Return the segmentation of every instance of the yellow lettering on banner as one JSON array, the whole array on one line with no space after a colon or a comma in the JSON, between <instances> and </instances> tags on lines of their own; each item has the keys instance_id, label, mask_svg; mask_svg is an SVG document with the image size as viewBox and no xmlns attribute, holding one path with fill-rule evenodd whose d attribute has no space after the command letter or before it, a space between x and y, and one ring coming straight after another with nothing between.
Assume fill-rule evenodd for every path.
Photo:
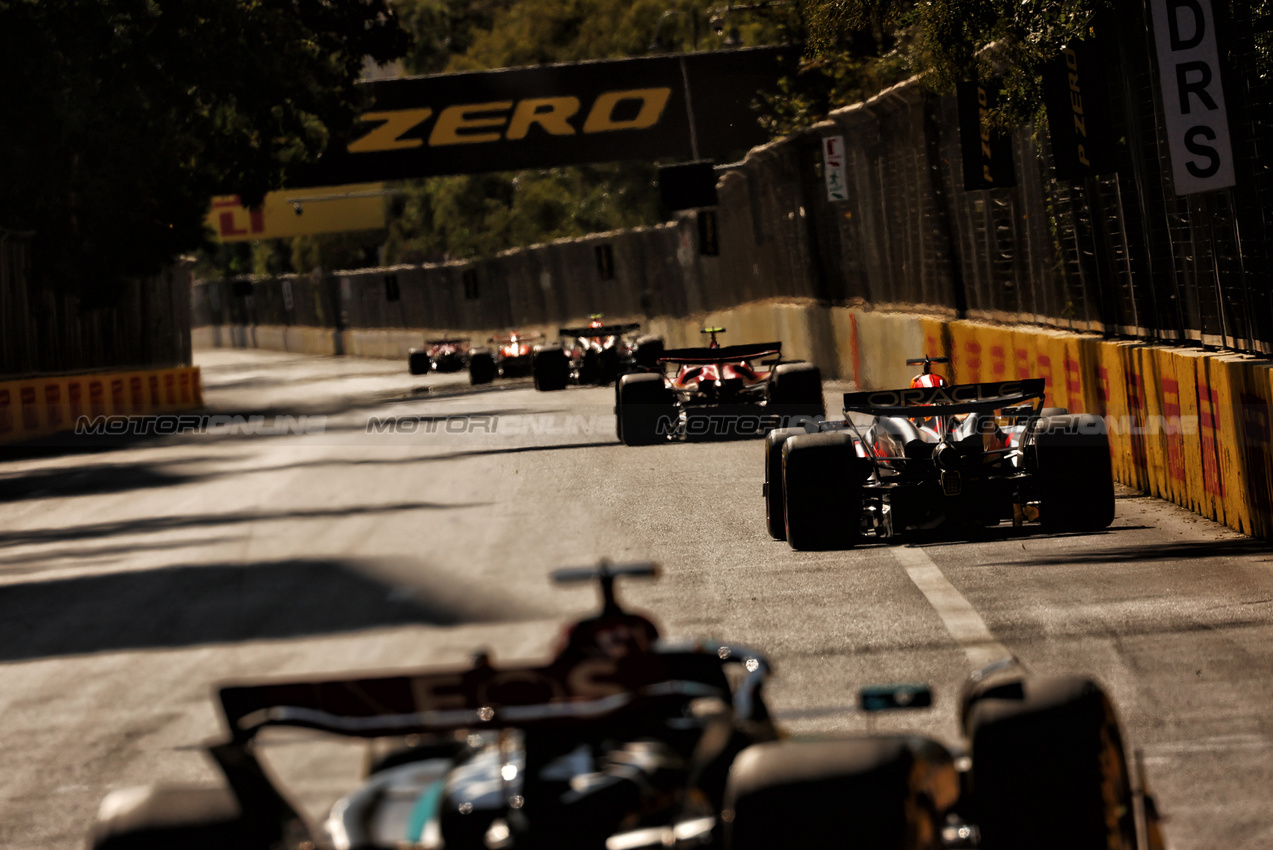
<instances>
[{"instance_id":1,"label":"yellow lettering on banner","mask_svg":"<svg viewBox=\"0 0 1273 850\"><path fill-rule=\"evenodd\" d=\"M403 139L403 135L429 118L433 112L429 108L366 113L358 119L363 122L378 121L385 122L372 131L350 143L346 149L351 153L363 153L414 148L423 145L423 139Z\"/></svg>"},{"instance_id":2,"label":"yellow lettering on banner","mask_svg":"<svg viewBox=\"0 0 1273 850\"><path fill-rule=\"evenodd\" d=\"M577 131L567 121L579 111L580 105L578 98L567 96L527 99L519 102L511 118L505 138L511 140L519 140L525 138L531 125L538 124L548 133L554 135L573 135Z\"/></svg>"},{"instance_id":3,"label":"yellow lettering on banner","mask_svg":"<svg viewBox=\"0 0 1273 850\"><path fill-rule=\"evenodd\" d=\"M490 115L486 117L477 117L484 113L506 112L513 107L513 101L502 101L486 103L450 106L441 112L429 137L429 146L499 141L501 135L497 132L467 133L461 136L461 131L490 127L501 127L508 121L507 117L502 115Z\"/></svg>"},{"instance_id":4,"label":"yellow lettering on banner","mask_svg":"<svg viewBox=\"0 0 1273 850\"><path fill-rule=\"evenodd\" d=\"M584 124L584 133L593 133L609 131L646 129L658 123L671 94L671 89L665 87L603 93L596 99ZM628 120L615 120L612 115L619 103L632 100L641 100L641 107L635 118Z\"/></svg>"}]
</instances>

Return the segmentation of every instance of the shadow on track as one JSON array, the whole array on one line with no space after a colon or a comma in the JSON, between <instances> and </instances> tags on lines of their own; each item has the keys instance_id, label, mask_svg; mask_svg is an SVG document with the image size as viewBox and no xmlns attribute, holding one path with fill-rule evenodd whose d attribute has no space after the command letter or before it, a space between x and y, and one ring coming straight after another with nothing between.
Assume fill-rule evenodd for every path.
<instances>
[{"instance_id":1,"label":"shadow on track","mask_svg":"<svg viewBox=\"0 0 1273 850\"><path fill-rule=\"evenodd\" d=\"M486 507L490 503L457 503L408 502L368 506L282 511L249 511L139 518L119 521L40 529L29 529L0 532L0 547L40 543L103 538L115 535L150 533L182 529L226 526L249 522L255 523L284 520L338 518L357 515L419 510L437 510L476 507Z\"/></svg>"},{"instance_id":2,"label":"shadow on track","mask_svg":"<svg viewBox=\"0 0 1273 850\"><path fill-rule=\"evenodd\" d=\"M516 622L537 616L523 603L503 598L485 587L478 593L416 563L384 571L374 562L330 560L286 560L245 565L229 564L191 564L158 569L0 586L0 661L137 649L168 648L325 635L402 625L452 626L469 623ZM398 585L377 576L406 571L411 574L411 586Z\"/></svg>"},{"instance_id":3,"label":"shadow on track","mask_svg":"<svg viewBox=\"0 0 1273 850\"><path fill-rule=\"evenodd\" d=\"M1081 565L1138 562L1143 561L1180 561L1230 557L1261 554L1273 556L1273 547L1267 542L1246 538L1236 538L1208 541L1145 544L1114 548L1106 548L986 564L985 566L1048 565Z\"/></svg>"}]
</instances>

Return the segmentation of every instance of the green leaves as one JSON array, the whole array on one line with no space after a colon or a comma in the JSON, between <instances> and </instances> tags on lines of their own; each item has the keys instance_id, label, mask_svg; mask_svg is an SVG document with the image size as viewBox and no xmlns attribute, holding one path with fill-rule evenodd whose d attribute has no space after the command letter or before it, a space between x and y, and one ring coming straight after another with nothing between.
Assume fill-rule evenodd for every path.
<instances>
[{"instance_id":1,"label":"green leaves","mask_svg":"<svg viewBox=\"0 0 1273 850\"><path fill-rule=\"evenodd\" d=\"M6 129L0 136L0 226L37 230L38 265L59 281L82 286L155 271L176 255L201 245L206 204L214 194L240 193L249 203L282 184L288 168L316 159L330 138L343 133L354 122L353 84L367 55L384 62L404 53L410 41L384 0L334 0L324 4L287 0L188 0L163 4L149 0L0 0L0 107Z\"/></svg>"}]
</instances>

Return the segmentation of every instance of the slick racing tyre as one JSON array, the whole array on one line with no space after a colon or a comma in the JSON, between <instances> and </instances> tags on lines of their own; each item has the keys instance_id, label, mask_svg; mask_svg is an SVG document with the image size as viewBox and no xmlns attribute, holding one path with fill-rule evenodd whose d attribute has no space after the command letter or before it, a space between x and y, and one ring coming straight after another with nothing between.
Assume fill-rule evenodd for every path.
<instances>
[{"instance_id":1,"label":"slick racing tyre","mask_svg":"<svg viewBox=\"0 0 1273 850\"><path fill-rule=\"evenodd\" d=\"M419 375L426 374L431 371L431 365L429 357L426 351L416 350L412 349L409 353L408 363L410 375Z\"/></svg>"},{"instance_id":2,"label":"slick racing tyre","mask_svg":"<svg viewBox=\"0 0 1273 850\"><path fill-rule=\"evenodd\" d=\"M825 418L825 408L820 370L814 364L800 362L796 363L781 363L774 367L768 390L768 411L781 417L777 427L797 426L800 418Z\"/></svg>"},{"instance_id":3,"label":"slick racing tyre","mask_svg":"<svg viewBox=\"0 0 1273 850\"><path fill-rule=\"evenodd\" d=\"M957 795L958 781L950 753L938 743L917 737L884 736L867 738L814 741L782 740L754 745L742 751L733 762L727 782L722 817L726 850L772 850L776 848L809 848L858 847L876 850L936 850L942 846L940 828Z\"/></svg>"},{"instance_id":4,"label":"slick racing tyre","mask_svg":"<svg viewBox=\"0 0 1273 850\"><path fill-rule=\"evenodd\" d=\"M965 730L970 744L972 805L984 850L1136 850L1135 819L1128 767L1113 705L1098 685L1083 677L991 681L985 691L973 693L966 709Z\"/></svg>"},{"instance_id":5,"label":"slick racing tyre","mask_svg":"<svg viewBox=\"0 0 1273 850\"><path fill-rule=\"evenodd\" d=\"M490 384L496 376L496 366L493 354L486 350L475 350L470 354L469 365L470 381L472 385Z\"/></svg>"},{"instance_id":6,"label":"slick racing tyre","mask_svg":"<svg viewBox=\"0 0 1273 850\"><path fill-rule=\"evenodd\" d=\"M533 353L532 372L535 389L542 391L555 391L565 389L569 380L569 361L565 352L560 346L537 346Z\"/></svg>"},{"instance_id":7,"label":"slick racing tyre","mask_svg":"<svg viewBox=\"0 0 1273 850\"><path fill-rule=\"evenodd\" d=\"M782 452L784 444L789 437L807 433L804 428L783 428L770 431L766 436L765 445L765 481L763 489L766 506L766 523L769 534L776 540L786 540L786 533L784 510L784 492L782 478Z\"/></svg>"},{"instance_id":8,"label":"slick racing tyre","mask_svg":"<svg viewBox=\"0 0 1273 850\"><path fill-rule=\"evenodd\" d=\"M1108 527L1115 517L1115 501L1109 443L1105 422L1093 414L1055 415L1038 420L1035 430L1036 494L1039 500L1040 519L1045 528L1057 531L1091 531Z\"/></svg>"},{"instance_id":9,"label":"slick racing tyre","mask_svg":"<svg viewBox=\"0 0 1273 850\"><path fill-rule=\"evenodd\" d=\"M869 462L857 456L852 435L841 432L795 435L782 445L782 482L784 501L784 518L787 540L792 549L808 550L850 548L859 541L861 520L861 486L872 470Z\"/></svg>"},{"instance_id":10,"label":"slick racing tyre","mask_svg":"<svg viewBox=\"0 0 1273 850\"><path fill-rule=\"evenodd\" d=\"M676 419L676 410L672 393L666 386L662 374L638 373L621 376L617 389L616 426L622 442L628 446L648 445L667 440Z\"/></svg>"}]
</instances>

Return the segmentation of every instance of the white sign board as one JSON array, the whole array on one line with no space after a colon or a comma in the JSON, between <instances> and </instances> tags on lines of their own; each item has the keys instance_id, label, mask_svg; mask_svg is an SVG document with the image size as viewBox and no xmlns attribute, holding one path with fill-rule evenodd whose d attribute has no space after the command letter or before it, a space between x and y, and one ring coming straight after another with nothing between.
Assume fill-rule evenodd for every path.
<instances>
[{"instance_id":1,"label":"white sign board","mask_svg":"<svg viewBox=\"0 0 1273 850\"><path fill-rule=\"evenodd\" d=\"M824 164L824 174L829 201L843 201L848 200L845 164L845 149L843 136L823 137L822 145Z\"/></svg>"},{"instance_id":2,"label":"white sign board","mask_svg":"<svg viewBox=\"0 0 1273 850\"><path fill-rule=\"evenodd\" d=\"M1154 33L1160 71L1162 98L1176 193L1182 195L1221 189L1235 185L1234 167L1217 50L1215 18L1211 0L1151 0Z\"/></svg>"}]
</instances>

